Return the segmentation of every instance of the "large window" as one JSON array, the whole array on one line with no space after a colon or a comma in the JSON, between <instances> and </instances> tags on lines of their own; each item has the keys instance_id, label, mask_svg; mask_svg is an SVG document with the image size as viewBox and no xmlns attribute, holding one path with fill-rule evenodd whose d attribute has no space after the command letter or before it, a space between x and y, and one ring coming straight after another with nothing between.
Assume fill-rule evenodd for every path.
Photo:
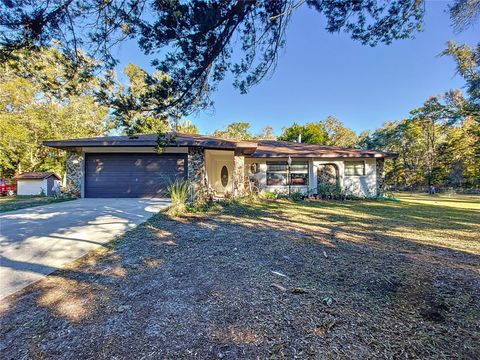
<instances>
[{"instance_id":1,"label":"large window","mask_svg":"<svg viewBox=\"0 0 480 360\"><path fill-rule=\"evenodd\" d=\"M308 185L308 162L297 162L293 161L290 170L290 179L291 185Z\"/></svg>"},{"instance_id":2,"label":"large window","mask_svg":"<svg viewBox=\"0 0 480 360\"><path fill-rule=\"evenodd\" d=\"M348 176L364 176L365 174L365 162L363 161L345 161L345 175Z\"/></svg>"},{"instance_id":3,"label":"large window","mask_svg":"<svg viewBox=\"0 0 480 360\"><path fill-rule=\"evenodd\" d=\"M271 162L267 162L267 186L286 186L290 184L292 186L304 186L308 185L308 162L304 161L293 161L290 167L290 172L286 161L273 161Z\"/></svg>"}]
</instances>

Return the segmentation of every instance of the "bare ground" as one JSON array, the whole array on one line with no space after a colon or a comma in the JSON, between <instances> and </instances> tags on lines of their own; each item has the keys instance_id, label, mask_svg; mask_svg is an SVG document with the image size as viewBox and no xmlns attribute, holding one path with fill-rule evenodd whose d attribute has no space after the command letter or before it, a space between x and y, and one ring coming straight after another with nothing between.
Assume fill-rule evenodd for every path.
<instances>
[{"instance_id":1,"label":"bare ground","mask_svg":"<svg viewBox=\"0 0 480 360\"><path fill-rule=\"evenodd\" d=\"M160 214L103 249L95 252L14 295L0 301L0 351L3 359L54 359L231 358L453 358L480 359L480 259L479 255L480 211L472 200L436 203L408 199L400 203L338 203L298 204L286 202L259 202L252 204L231 204L207 213L175 218Z\"/></svg>"}]
</instances>

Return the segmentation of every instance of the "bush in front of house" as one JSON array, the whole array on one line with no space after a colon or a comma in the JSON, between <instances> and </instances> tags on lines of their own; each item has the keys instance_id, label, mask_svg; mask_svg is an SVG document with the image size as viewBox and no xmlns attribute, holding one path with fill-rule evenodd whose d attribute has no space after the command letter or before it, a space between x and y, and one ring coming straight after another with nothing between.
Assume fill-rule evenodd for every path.
<instances>
[{"instance_id":1,"label":"bush in front of house","mask_svg":"<svg viewBox=\"0 0 480 360\"><path fill-rule=\"evenodd\" d=\"M276 192L264 190L262 190L259 192L259 196L261 199L272 200L276 199L278 196L278 194Z\"/></svg>"},{"instance_id":2,"label":"bush in front of house","mask_svg":"<svg viewBox=\"0 0 480 360\"><path fill-rule=\"evenodd\" d=\"M294 191L296 192L291 193L290 197L292 201L297 202L299 202L303 200L304 198L304 194L299 191Z\"/></svg>"},{"instance_id":3,"label":"bush in front of house","mask_svg":"<svg viewBox=\"0 0 480 360\"><path fill-rule=\"evenodd\" d=\"M168 185L168 192L171 198L171 205L168 210L169 215L178 215L186 212L187 205L190 201L192 197L192 193L193 189L191 182L189 180L181 179L176 179Z\"/></svg>"}]
</instances>

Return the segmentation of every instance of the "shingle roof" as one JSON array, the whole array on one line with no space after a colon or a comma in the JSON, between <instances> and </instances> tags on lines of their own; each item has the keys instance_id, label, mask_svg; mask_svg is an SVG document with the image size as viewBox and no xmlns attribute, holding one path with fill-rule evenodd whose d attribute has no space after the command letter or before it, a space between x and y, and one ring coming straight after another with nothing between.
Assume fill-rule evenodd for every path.
<instances>
[{"instance_id":1,"label":"shingle roof","mask_svg":"<svg viewBox=\"0 0 480 360\"><path fill-rule=\"evenodd\" d=\"M56 177L59 181L60 180L62 179L56 174L52 172L27 172L18 175L14 177L15 180L19 180L34 179L38 180L38 179L42 180L52 176Z\"/></svg>"},{"instance_id":2,"label":"shingle roof","mask_svg":"<svg viewBox=\"0 0 480 360\"><path fill-rule=\"evenodd\" d=\"M397 154L387 153L377 151L348 148L300 143L296 143L283 141L265 140L259 140L256 151L250 156L257 158L282 157L317 157L340 158L369 158L374 157L381 158L383 157L388 158L397 157Z\"/></svg>"},{"instance_id":3,"label":"shingle roof","mask_svg":"<svg viewBox=\"0 0 480 360\"><path fill-rule=\"evenodd\" d=\"M87 138L53 141L45 141L43 144L47 146L65 149L75 147L100 147L104 146L141 147L153 147L157 145L158 134L142 134L133 136L112 136L91 138ZM254 151L257 145L256 142L251 141L233 140L224 139L212 136L184 134L176 134L174 141L168 146L177 147L189 147L187 146L222 149L242 149Z\"/></svg>"},{"instance_id":4,"label":"shingle roof","mask_svg":"<svg viewBox=\"0 0 480 360\"><path fill-rule=\"evenodd\" d=\"M172 142L169 146L176 147L200 147L214 149L237 150L241 150L247 155L258 158L277 157L343 157L347 158L356 157L396 157L398 154L387 153L370 150L352 149L329 146L268 140L254 140L250 141L240 140L231 140L205 135L177 134ZM64 149L80 147L155 147L157 143L158 134L143 134L132 136L115 136L75 139L52 141L44 141L44 145L56 148Z\"/></svg>"}]
</instances>

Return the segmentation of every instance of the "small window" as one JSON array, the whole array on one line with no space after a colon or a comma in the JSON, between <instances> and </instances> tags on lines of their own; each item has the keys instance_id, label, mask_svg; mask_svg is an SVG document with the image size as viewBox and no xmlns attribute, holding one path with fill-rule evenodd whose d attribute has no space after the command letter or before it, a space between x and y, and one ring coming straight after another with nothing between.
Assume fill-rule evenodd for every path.
<instances>
[{"instance_id":1,"label":"small window","mask_svg":"<svg viewBox=\"0 0 480 360\"><path fill-rule=\"evenodd\" d=\"M309 170L308 162L292 162L292 164L290 170L290 179L291 185L295 185L304 186L308 185L308 168Z\"/></svg>"},{"instance_id":2,"label":"small window","mask_svg":"<svg viewBox=\"0 0 480 360\"><path fill-rule=\"evenodd\" d=\"M227 187L229 178L228 174L228 170L226 166L223 166L221 170L221 183L223 187Z\"/></svg>"},{"instance_id":3,"label":"small window","mask_svg":"<svg viewBox=\"0 0 480 360\"><path fill-rule=\"evenodd\" d=\"M293 185L304 186L308 185L308 162L304 162L296 161L294 163L293 161L289 169L287 162L276 162L267 162L267 186L282 186Z\"/></svg>"},{"instance_id":4,"label":"small window","mask_svg":"<svg viewBox=\"0 0 480 360\"><path fill-rule=\"evenodd\" d=\"M252 174L256 174L260 172L260 165L257 163L252 163L250 166L250 171Z\"/></svg>"},{"instance_id":5,"label":"small window","mask_svg":"<svg viewBox=\"0 0 480 360\"><path fill-rule=\"evenodd\" d=\"M345 161L345 175L348 176L364 176L365 174L365 162L363 161Z\"/></svg>"},{"instance_id":6,"label":"small window","mask_svg":"<svg viewBox=\"0 0 480 360\"><path fill-rule=\"evenodd\" d=\"M267 186L284 186L288 185L287 179L288 173L288 166L286 162L267 162Z\"/></svg>"}]
</instances>

